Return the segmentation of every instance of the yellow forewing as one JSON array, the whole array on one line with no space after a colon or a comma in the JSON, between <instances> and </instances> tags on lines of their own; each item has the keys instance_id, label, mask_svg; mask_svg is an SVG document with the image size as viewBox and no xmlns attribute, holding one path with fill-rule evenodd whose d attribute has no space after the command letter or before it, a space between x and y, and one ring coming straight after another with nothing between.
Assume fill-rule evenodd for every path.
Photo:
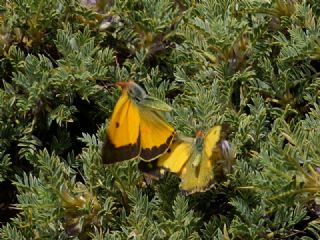
<instances>
[{"instance_id":1,"label":"yellow forewing","mask_svg":"<svg viewBox=\"0 0 320 240\"><path fill-rule=\"evenodd\" d=\"M192 143L180 141L175 141L171 146L167 153L166 153L160 157L157 163L157 166L160 167L167 169L171 172L176 173L180 173L183 167L189 159L191 154L192 148Z\"/></svg>"},{"instance_id":2,"label":"yellow forewing","mask_svg":"<svg viewBox=\"0 0 320 240\"><path fill-rule=\"evenodd\" d=\"M102 149L102 161L105 163L113 163L131 159L135 158L139 155L140 151L140 128L139 130L140 122L140 117L138 109L136 105L132 101L129 97L127 91L123 91L123 92L116 105L107 129L107 136Z\"/></svg>"},{"instance_id":3,"label":"yellow forewing","mask_svg":"<svg viewBox=\"0 0 320 240\"><path fill-rule=\"evenodd\" d=\"M222 125L217 125L210 129L208 133L205 138L204 143L204 148L206 155L206 156L211 157L212 153L212 151L217 145L221 138Z\"/></svg>"},{"instance_id":4,"label":"yellow forewing","mask_svg":"<svg viewBox=\"0 0 320 240\"><path fill-rule=\"evenodd\" d=\"M128 96L127 92L125 90L117 102L108 127L108 135L111 141L116 148L128 145L137 143L139 135L140 116L138 109Z\"/></svg>"},{"instance_id":5,"label":"yellow forewing","mask_svg":"<svg viewBox=\"0 0 320 240\"><path fill-rule=\"evenodd\" d=\"M149 161L159 157L168 150L173 140L175 133L175 131L173 127L167 123L161 114L151 110L144 108L140 109L140 124L141 146L140 157L146 161Z\"/></svg>"}]
</instances>

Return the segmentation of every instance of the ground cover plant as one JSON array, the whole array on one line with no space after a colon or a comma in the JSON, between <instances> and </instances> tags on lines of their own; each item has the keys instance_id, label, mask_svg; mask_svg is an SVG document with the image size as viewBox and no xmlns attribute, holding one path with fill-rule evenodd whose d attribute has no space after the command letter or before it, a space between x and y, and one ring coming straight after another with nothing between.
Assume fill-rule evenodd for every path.
<instances>
[{"instance_id":1,"label":"ground cover plant","mask_svg":"<svg viewBox=\"0 0 320 240\"><path fill-rule=\"evenodd\" d=\"M290 239L320 239L320 233L320 132L319 80L320 58L320 4L315 0L211 0L207 1L183 0L172 1L166 0L88 1L62 0L0 0L0 239ZM174 109L165 116L180 134L191 137L200 129L206 132L214 125L224 123L229 125L228 141L232 144L236 160L232 172L226 172L223 166L215 166L215 186L207 191L186 196L179 189L179 178L171 173L158 181L151 181L138 170L136 161L126 161L119 164L104 165L101 160L101 149L106 136L105 129L121 90L111 83L131 80L142 86L148 94L165 102Z\"/></svg>"}]
</instances>

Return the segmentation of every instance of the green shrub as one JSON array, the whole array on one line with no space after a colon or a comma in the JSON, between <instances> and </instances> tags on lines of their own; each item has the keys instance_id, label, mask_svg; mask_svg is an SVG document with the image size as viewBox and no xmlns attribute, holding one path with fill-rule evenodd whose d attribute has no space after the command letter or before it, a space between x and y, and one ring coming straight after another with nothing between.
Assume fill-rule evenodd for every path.
<instances>
[{"instance_id":1,"label":"green shrub","mask_svg":"<svg viewBox=\"0 0 320 240\"><path fill-rule=\"evenodd\" d=\"M194 1L145 0L115 1L69 1L2 0L0 6L0 77L0 182L10 182L16 189L11 204L19 213L10 219L4 219L0 232L1 239L255 239L320 239L320 149L319 65L320 55L320 5L315 1L282 0L266 1L230 1L226 0ZM167 117L180 133L192 137L197 129L207 130L216 124L227 122L231 130L229 138L236 154L235 170L223 181L217 181L213 190L186 196L179 192L179 178L169 174L159 181L148 182L137 169L136 160L108 166L102 164L100 152L105 135L105 119L109 119L120 92L109 83L134 79L151 95L172 104L174 110ZM0 198L0 206L7 206L8 202Z\"/></svg>"}]
</instances>

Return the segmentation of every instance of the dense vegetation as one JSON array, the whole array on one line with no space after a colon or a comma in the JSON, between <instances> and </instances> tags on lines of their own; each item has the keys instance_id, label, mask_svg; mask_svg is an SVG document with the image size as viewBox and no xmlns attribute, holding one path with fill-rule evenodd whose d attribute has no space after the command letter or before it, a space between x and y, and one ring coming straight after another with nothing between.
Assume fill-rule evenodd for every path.
<instances>
[{"instance_id":1,"label":"dense vegetation","mask_svg":"<svg viewBox=\"0 0 320 240\"><path fill-rule=\"evenodd\" d=\"M88 239L320 239L320 108L319 104L320 88L320 4L315 0L211 0L207 1L183 0L172 1L166 0L89 1L61 0L0 0L0 183L0 239L65 239L69 238ZM121 91L110 83L134 79L151 95L165 101L173 107L168 119L180 133L192 137L198 128L206 131L214 125L224 122L230 125L229 139L237 156L233 172L222 180L217 180L215 187L209 191L185 196L179 190L179 178L170 174L159 181L148 182L137 169L137 161L130 161L115 165L102 165L101 160L101 148L105 135L106 124Z\"/></svg>"}]
</instances>

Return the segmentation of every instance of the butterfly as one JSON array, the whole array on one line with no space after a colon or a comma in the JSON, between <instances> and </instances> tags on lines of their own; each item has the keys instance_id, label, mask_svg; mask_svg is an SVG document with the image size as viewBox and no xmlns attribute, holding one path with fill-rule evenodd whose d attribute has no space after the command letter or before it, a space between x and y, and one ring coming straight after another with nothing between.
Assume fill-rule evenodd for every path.
<instances>
[{"instance_id":1,"label":"butterfly","mask_svg":"<svg viewBox=\"0 0 320 240\"><path fill-rule=\"evenodd\" d=\"M122 88L122 93L113 111L107 130L106 139L102 148L102 161L107 164L119 162L133 159L139 156L143 161L150 161L156 159L168 150L175 136L175 129L164 119L163 112L171 111L171 107L165 103L148 95L140 86L133 81L127 82L119 82L115 84Z\"/></svg>"},{"instance_id":2,"label":"butterfly","mask_svg":"<svg viewBox=\"0 0 320 240\"><path fill-rule=\"evenodd\" d=\"M206 136L202 131L198 131L195 138L183 138L175 140L167 152L161 156L156 161L149 163L140 162L137 167L148 176L152 178L157 179L167 171L177 174L181 178L180 189L188 195L197 192L203 192L211 188L214 182L214 168L219 161L225 159L227 160L232 158L231 155L230 146L226 140L223 140L226 130L226 125L217 125L210 129Z\"/></svg>"}]
</instances>

